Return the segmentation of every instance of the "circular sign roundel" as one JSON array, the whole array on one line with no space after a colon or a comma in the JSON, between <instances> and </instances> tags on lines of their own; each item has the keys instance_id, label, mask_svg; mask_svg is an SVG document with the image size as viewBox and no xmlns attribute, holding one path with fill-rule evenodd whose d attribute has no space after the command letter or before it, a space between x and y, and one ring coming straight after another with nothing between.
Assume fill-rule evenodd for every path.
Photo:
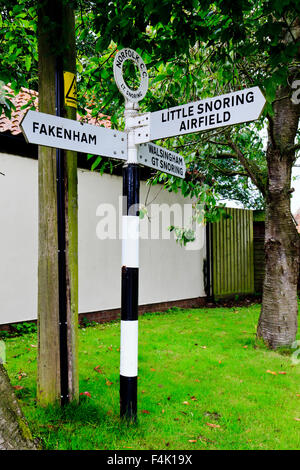
<instances>
[{"instance_id":1,"label":"circular sign roundel","mask_svg":"<svg viewBox=\"0 0 300 470\"><path fill-rule=\"evenodd\" d=\"M125 48L117 52L114 60L114 64L113 68L115 81L120 91L128 101L137 102L144 98L147 92L148 88L148 75L146 66L140 55L135 51L129 48ZM123 77L123 65L126 60L130 60L134 62L138 69L140 73L141 79L140 87L136 90L131 89L126 83Z\"/></svg>"}]
</instances>

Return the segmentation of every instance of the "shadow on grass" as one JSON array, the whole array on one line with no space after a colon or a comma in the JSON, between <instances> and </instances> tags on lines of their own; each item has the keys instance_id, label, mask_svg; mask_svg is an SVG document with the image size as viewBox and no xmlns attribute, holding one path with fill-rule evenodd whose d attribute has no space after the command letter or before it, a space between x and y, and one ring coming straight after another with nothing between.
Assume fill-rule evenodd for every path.
<instances>
[{"instance_id":1,"label":"shadow on grass","mask_svg":"<svg viewBox=\"0 0 300 470\"><path fill-rule=\"evenodd\" d=\"M98 405L91 403L87 397L80 397L80 401L79 404L71 403L62 407L58 405L50 405L44 408L37 407L38 415L38 420L41 425L56 424L62 425L66 424L78 427L78 425L95 425L100 427L103 426L119 432L125 431L130 428L131 430L138 427L136 422L129 422L124 419L121 420L119 416L113 413L108 413Z\"/></svg>"},{"instance_id":2,"label":"shadow on grass","mask_svg":"<svg viewBox=\"0 0 300 470\"><path fill-rule=\"evenodd\" d=\"M61 422L60 423L66 423L97 424L108 422L108 417L101 407L89 402L85 399L81 399L79 404L71 403L62 407L58 405L50 405L44 408L38 407L37 408L38 413L41 424Z\"/></svg>"}]
</instances>

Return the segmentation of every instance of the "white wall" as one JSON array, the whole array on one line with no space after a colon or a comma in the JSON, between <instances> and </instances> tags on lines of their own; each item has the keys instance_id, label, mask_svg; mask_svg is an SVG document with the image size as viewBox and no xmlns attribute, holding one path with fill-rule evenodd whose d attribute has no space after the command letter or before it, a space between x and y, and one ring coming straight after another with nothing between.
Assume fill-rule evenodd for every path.
<instances>
[{"instance_id":1,"label":"white wall","mask_svg":"<svg viewBox=\"0 0 300 470\"><path fill-rule=\"evenodd\" d=\"M0 154L0 171L5 173L5 177L0 175L0 324L35 319L37 306L37 253L38 241L37 160L4 154ZM98 238L96 231L98 223L105 219L97 214L97 209L102 203L112 204L109 210L118 213L117 234L119 234L119 199L122 193L122 177L102 175L79 169L78 174L79 214L79 312L86 312L106 310L120 307L120 295L121 241L119 237L115 240ZM140 263L140 287L139 304L144 304L177 300L204 296L203 273L203 259L206 249L190 250L182 249L171 236L171 240L141 240ZM189 202L181 196L163 191L156 186L152 189L148 198L149 202L159 193L154 202L171 204L178 203L182 206ZM144 203L148 187L142 182L141 187L141 202ZM141 222L143 232L151 227L146 217ZM168 233L164 225L159 233ZM153 227L155 219L154 215L151 222Z\"/></svg>"},{"instance_id":2,"label":"white wall","mask_svg":"<svg viewBox=\"0 0 300 470\"><path fill-rule=\"evenodd\" d=\"M37 184L37 161L0 153L0 171L6 175L0 177L0 310L0 324L36 318L37 300L37 262L38 228L37 220L38 214L37 193L38 189Z\"/></svg>"}]
</instances>

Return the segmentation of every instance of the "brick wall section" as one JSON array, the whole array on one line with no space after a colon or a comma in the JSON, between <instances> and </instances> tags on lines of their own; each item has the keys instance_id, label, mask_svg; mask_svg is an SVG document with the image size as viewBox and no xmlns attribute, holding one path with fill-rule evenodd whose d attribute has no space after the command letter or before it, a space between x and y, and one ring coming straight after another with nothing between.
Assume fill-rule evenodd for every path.
<instances>
[{"instance_id":1,"label":"brick wall section","mask_svg":"<svg viewBox=\"0 0 300 470\"><path fill-rule=\"evenodd\" d=\"M175 301L164 302L152 304L148 304L139 306L139 315L150 312L162 312L167 310L172 307L185 308L198 308L204 306L206 303L206 297L199 297L194 299L186 299ZM119 319L120 317L120 309L105 310L107 311L92 312L79 314L79 322L81 322L84 318L88 321L94 321L98 323L103 323Z\"/></svg>"},{"instance_id":2,"label":"brick wall section","mask_svg":"<svg viewBox=\"0 0 300 470\"><path fill-rule=\"evenodd\" d=\"M167 310L173 307L182 308L197 308L202 307L206 305L206 297L198 297L191 299L185 299L174 301L164 302L152 304L148 304L139 306L139 315L150 312L162 312ZM113 309L107 310L94 312L84 313L79 314L79 322L81 323L85 321L90 322L104 323L120 319L120 309ZM0 325L0 331L13 331L13 324L8 324L4 325ZM37 323L37 320L27 321L26 323Z\"/></svg>"}]
</instances>

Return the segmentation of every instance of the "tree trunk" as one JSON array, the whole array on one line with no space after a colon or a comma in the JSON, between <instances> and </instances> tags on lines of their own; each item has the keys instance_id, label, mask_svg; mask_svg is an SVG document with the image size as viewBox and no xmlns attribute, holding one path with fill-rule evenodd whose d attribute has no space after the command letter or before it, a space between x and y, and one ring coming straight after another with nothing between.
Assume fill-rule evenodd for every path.
<instances>
[{"instance_id":1,"label":"tree trunk","mask_svg":"<svg viewBox=\"0 0 300 470\"><path fill-rule=\"evenodd\" d=\"M36 450L37 448L30 431L19 406L13 390L11 386L6 372L4 366L0 363L0 450Z\"/></svg>"},{"instance_id":2,"label":"tree trunk","mask_svg":"<svg viewBox=\"0 0 300 470\"><path fill-rule=\"evenodd\" d=\"M300 113L300 106L292 103L289 97L290 91L289 87L281 87L277 93L277 100L274 104L274 115L269 124L269 136L267 153L268 177L266 197L265 260L266 258L263 292L262 308L258 324L257 335L263 339L269 347L274 349L283 346L290 346L295 339L297 331L297 317L298 313L297 296L297 286L299 270L299 254L300 246L299 235L292 217L290 206L291 188L291 173L295 158L295 151L290 149L294 144Z\"/></svg>"},{"instance_id":3,"label":"tree trunk","mask_svg":"<svg viewBox=\"0 0 300 470\"><path fill-rule=\"evenodd\" d=\"M38 336L39 340L38 359L38 380L37 395L39 404L43 406L60 401L61 393L60 360L59 297L58 244L57 221L57 192L56 149L39 146L39 258L38 281ZM38 21L39 55L39 111L50 114L56 115L55 98L55 73L59 55L65 71L76 73L75 50L75 36L74 13L68 5L63 5L62 0L47 0L39 10ZM64 153L65 220L66 296L67 338L68 362L68 394L70 400L78 400L77 332L78 316L78 240L77 217L77 153L68 151ZM62 110L63 116L72 119L76 119L76 109L63 104Z\"/></svg>"}]
</instances>

